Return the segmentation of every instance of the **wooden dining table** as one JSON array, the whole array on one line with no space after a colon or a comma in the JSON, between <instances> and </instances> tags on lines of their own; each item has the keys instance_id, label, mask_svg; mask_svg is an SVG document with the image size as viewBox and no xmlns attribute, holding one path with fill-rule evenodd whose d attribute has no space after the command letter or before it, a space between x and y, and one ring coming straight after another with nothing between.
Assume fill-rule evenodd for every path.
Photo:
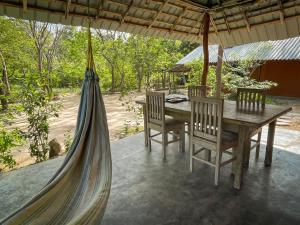
<instances>
[{"instance_id":1,"label":"wooden dining table","mask_svg":"<svg viewBox=\"0 0 300 225\"><path fill-rule=\"evenodd\" d=\"M235 101L224 100L223 121L223 129L238 133L239 139L237 150L237 159L234 166L234 181L233 186L236 190L241 188L243 173L243 162L245 162L245 157L249 154L251 143L251 133L255 130L267 125L268 125L268 132L266 149L264 165L266 166L270 166L272 162L273 147L276 124L278 118L292 110L290 106L266 104L265 109L258 113L250 110L240 110L238 109ZM177 103L165 103L165 114L181 120L190 121L191 113L191 101L184 101ZM143 106L144 118L146 113L145 104L145 99L135 101L137 104L141 104ZM144 119L145 145L147 145L147 125ZM246 165L247 167L247 160Z\"/></svg>"}]
</instances>

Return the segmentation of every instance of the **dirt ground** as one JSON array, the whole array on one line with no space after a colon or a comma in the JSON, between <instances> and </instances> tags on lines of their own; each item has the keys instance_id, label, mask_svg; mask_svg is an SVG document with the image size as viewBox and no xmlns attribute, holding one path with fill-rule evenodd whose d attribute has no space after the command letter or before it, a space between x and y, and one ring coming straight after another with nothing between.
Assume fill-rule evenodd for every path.
<instances>
[{"instance_id":1,"label":"dirt ground","mask_svg":"<svg viewBox=\"0 0 300 225\"><path fill-rule=\"evenodd\" d=\"M133 92L128 95L121 98L120 94L105 94L103 97L105 104L111 141L117 140L129 134L125 132L125 123L130 124L127 126L137 128L136 122L138 122L142 127L143 121L133 109L137 111L138 107L134 102L137 98L142 98L145 94ZM59 99L56 103L60 103L62 107L59 112L59 117L50 119L50 128L49 141L56 138L63 148L64 144L65 135L69 130L73 136L73 134L75 129L78 109L80 98L79 94L67 94ZM278 120L277 125L286 129L299 130L300 132L300 99L288 100L290 99L279 99L275 101L278 104L288 104L293 106L293 111ZM34 163L35 159L30 157L28 149L28 144L24 146L20 146L14 150L13 154L17 162L16 169ZM25 116L20 116L12 126L26 130L27 125Z\"/></svg>"},{"instance_id":2,"label":"dirt ground","mask_svg":"<svg viewBox=\"0 0 300 225\"><path fill-rule=\"evenodd\" d=\"M127 135L124 131L126 120L129 126L136 127L136 121L140 122L142 126L143 122L133 110L127 110L133 107L138 107L134 102L136 98L141 97L144 93L138 93L134 92L120 99L120 94L106 94L102 96L104 100L107 114L108 124L110 135L110 140L112 141L117 140ZM76 125L77 114L80 98L80 94L68 94L56 102L59 103L63 106L62 107L59 112L59 117L50 119L50 128L49 141L56 138L63 148L64 144L65 135L69 130L73 136ZM17 147L13 152L14 157L18 165L14 168L18 168L34 163L35 159L30 157L28 145ZM12 127L17 127L25 131L27 126L25 115L21 115L13 124Z\"/></svg>"}]
</instances>

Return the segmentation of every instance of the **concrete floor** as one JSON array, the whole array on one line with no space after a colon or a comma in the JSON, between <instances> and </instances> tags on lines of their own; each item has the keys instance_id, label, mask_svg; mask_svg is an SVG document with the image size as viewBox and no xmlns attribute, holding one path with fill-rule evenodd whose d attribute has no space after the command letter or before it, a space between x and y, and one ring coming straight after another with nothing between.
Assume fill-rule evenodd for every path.
<instances>
[{"instance_id":1,"label":"concrete floor","mask_svg":"<svg viewBox=\"0 0 300 225\"><path fill-rule=\"evenodd\" d=\"M213 169L198 162L194 173L190 173L188 169L188 150L184 153L178 152L178 144L173 144L168 147L167 162L161 161L161 147L153 142L153 152L147 153L143 144L143 134L132 136L112 143L113 173L112 190L102 225L216 225L245 225L249 224L300 225L300 144L292 141L300 137L300 132L278 129L275 141L276 148L273 157L273 166L266 169L263 164L264 154L263 145L260 158L256 163L251 153L250 167L245 172L244 183L241 191L232 190L232 179L230 175L230 165L222 168L220 186L216 188L213 184ZM52 160L0 175L0 219L17 208L33 196L48 180L62 161L63 157Z\"/></svg>"}]
</instances>

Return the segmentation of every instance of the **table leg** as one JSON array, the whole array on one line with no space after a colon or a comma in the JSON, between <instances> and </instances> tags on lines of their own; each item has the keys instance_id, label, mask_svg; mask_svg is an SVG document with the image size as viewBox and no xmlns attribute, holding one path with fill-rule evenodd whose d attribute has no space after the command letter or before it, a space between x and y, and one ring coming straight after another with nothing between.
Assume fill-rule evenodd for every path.
<instances>
[{"instance_id":1,"label":"table leg","mask_svg":"<svg viewBox=\"0 0 300 225\"><path fill-rule=\"evenodd\" d=\"M244 153L243 160L243 166L244 168L248 168L249 164L250 153L251 147L251 137L248 132L247 135L244 140L244 145L243 149Z\"/></svg>"},{"instance_id":2,"label":"table leg","mask_svg":"<svg viewBox=\"0 0 300 225\"><path fill-rule=\"evenodd\" d=\"M243 165L244 149L244 145L249 135L248 132L249 134L248 128L245 126L239 126L239 133L237 151L236 149L237 158L235 162L233 167L235 171L234 172L234 182L233 186L234 188L239 190L241 187L242 180L243 174Z\"/></svg>"},{"instance_id":3,"label":"table leg","mask_svg":"<svg viewBox=\"0 0 300 225\"><path fill-rule=\"evenodd\" d=\"M265 160L264 162L266 167L270 166L272 164L272 160L273 148L275 132L276 124L276 119L269 124L268 131L268 136L266 149Z\"/></svg>"},{"instance_id":4,"label":"table leg","mask_svg":"<svg viewBox=\"0 0 300 225\"><path fill-rule=\"evenodd\" d=\"M144 125L144 136L145 146L148 146L148 130L147 125L146 112L146 108L144 104L143 107L143 111Z\"/></svg>"}]
</instances>

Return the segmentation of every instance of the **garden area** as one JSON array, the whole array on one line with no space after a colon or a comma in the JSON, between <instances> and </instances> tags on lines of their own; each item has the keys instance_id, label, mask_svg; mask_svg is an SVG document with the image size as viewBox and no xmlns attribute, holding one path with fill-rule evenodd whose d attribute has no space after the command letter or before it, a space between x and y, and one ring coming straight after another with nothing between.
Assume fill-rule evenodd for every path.
<instances>
[{"instance_id":1,"label":"garden area","mask_svg":"<svg viewBox=\"0 0 300 225\"><path fill-rule=\"evenodd\" d=\"M0 104L0 170L5 171L34 163L41 162L66 152L70 147L75 130L78 106L80 99L80 89L84 76L86 65L86 51L87 41L85 28L57 25L32 21L25 21L0 17L0 26L2 31L0 35ZM135 104L135 100L144 96L147 88L153 88L156 84L169 82L170 92L180 92L180 90L171 90L180 80L183 75L187 76L186 86L198 84L201 77L203 66L203 60L197 60L188 66L192 69L187 74L175 75L168 72L178 60L195 48L199 44L180 41L134 35L113 31L106 31L98 29L92 32L95 67L100 79L100 83L107 114L111 141L116 140L143 130L143 122L141 108ZM264 62L253 61L250 56L249 60L232 63L224 63L222 74L223 79L222 88L225 98L234 99L237 87L251 87L270 88L276 84L272 82L258 82L250 77L252 71ZM215 66L211 65L209 70L208 83L211 89L211 95L215 90ZM166 81L166 72L169 77ZM268 101L274 102L269 97Z\"/></svg>"}]
</instances>

